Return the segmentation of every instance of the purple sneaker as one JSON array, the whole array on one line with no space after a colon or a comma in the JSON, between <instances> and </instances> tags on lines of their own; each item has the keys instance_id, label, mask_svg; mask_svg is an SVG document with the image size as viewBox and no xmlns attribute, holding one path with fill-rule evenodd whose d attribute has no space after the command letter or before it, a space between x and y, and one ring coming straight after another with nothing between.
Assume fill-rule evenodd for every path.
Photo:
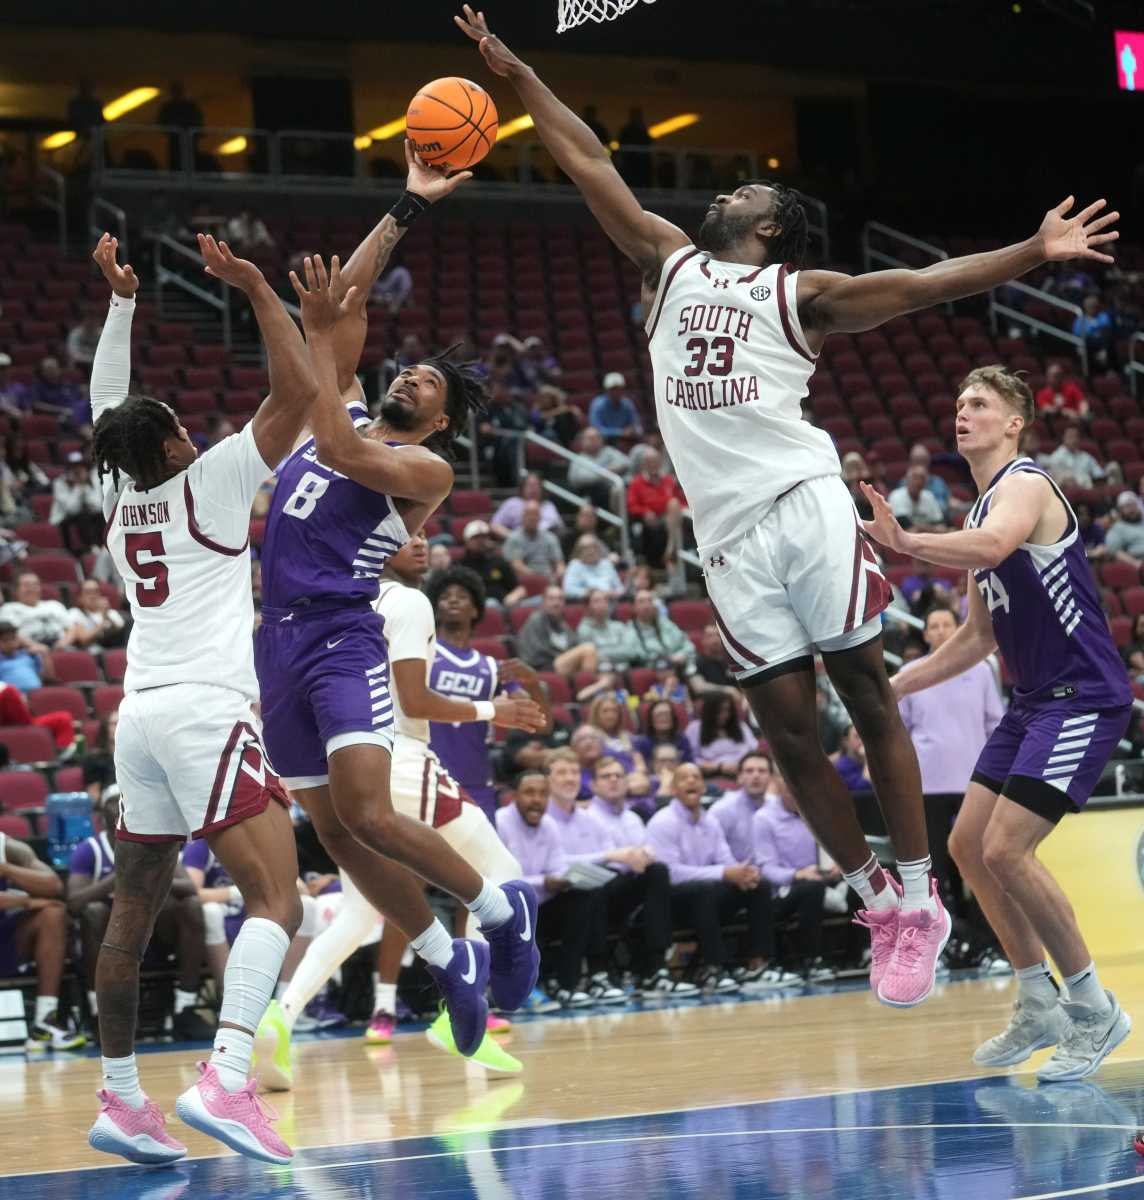
<instances>
[{"instance_id":1,"label":"purple sneaker","mask_svg":"<svg viewBox=\"0 0 1144 1200\"><path fill-rule=\"evenodd\" d=\"M453 956L447 969L428 965L427 969L443 994L449 1015L451 1030L458 1052L467 1058L475 1053L485 1036L488 1013L488 1004L485 994L489 980L490 950L485 944L462 939L453 939Z\"/></svg>"},{"instance_id":2,"label":"purple sneaker","mask_svg":"<svg viewBox=\"0 0 1144 1200\"><path fill-rule=\"evenodd\" d=\"M505 923L491 930L482 927L481 932L488 941L491 959L490 981L494 1004L499 1011L513 1012L523 1005L537 984L540 958L536 942L536 924L538 905L534 889L524 881L512 881L501 886L513 909L513 916Z\"/></svg>"}]
</instances>

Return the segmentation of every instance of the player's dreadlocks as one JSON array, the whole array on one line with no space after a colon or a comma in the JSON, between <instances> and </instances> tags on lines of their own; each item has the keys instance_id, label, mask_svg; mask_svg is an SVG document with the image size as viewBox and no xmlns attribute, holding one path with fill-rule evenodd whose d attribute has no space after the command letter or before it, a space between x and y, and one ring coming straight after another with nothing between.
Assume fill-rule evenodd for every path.
<instances>
[{"instance_id":1,"label":"player's dreadlocks","mask_svg":"<svg viewBox=\"0 0 1144 1200\"><path fill-rule=\"evenodd\" d=\"M94 425L93 444L93 458L100 476L110 473L115 487L119 487L121 474L131 478L141 490L154 487L163 482L165 471L164 440L180 436L177 417L166 404L147 396L129 396L119 405L102 413Z\"/></svg>"},{"instance_id":2,"label":"player's dreadlocks","mask_svg":"<svg viewBox=\"0 0 1144 1200\"><path fill-rule=\"evenodd\" d=\"M476 624L483 618L486 602L486 592L483 580L476 572L466 567L454 565L433 576L426 588L426 595L430 602L436 619L438 603L445 590L450 586L457 585L468 591L476 612Z\"/></svg>"},{"instance_id":3,"label":"player's dreadlocks","mask_svg":"<svg viewBox=\"0 0 1144 1200\"><path fill-rule=\"evenodd\" d=\"M445 378L447 391L444 410L449 419L448 427L430 435L423 444L429 449L451 463L455 458L455 439L467 430L471 411L483 415L488 411L485 403L487 392L484 380L475 370L473 364L452 362L452 356L460 343L456 343L439 354L423 359L422 363L435 369Z\"/></svg>"},{"instance_id":4,"label":"player's dreadlocks","mask_svg":"<svg viewBox=\"0 0 1144 1200\"><path fill-rule=\"evenodd\" d=\"M773 198L770 216L781 228L781 232L769 242L767 257L770 263L789 263L796 268L802 268L806 256L808 235L808 220L801 196L797 190L770 179L754 179L746 182L771 189Z\"/></svg>"}]
</instances>

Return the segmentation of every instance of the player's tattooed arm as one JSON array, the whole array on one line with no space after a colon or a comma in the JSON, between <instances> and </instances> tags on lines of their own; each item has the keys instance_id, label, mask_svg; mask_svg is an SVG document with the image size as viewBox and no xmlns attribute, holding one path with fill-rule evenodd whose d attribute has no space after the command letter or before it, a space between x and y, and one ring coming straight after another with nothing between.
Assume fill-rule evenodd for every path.
<instances>
[{"instance_id":1,"label":"player's tattooed arm","mask_svg":"<svg viewBox=\"0 0 1144 1200\"><path fill-rule=\"evenodd\" d=\"M512 84L534 121L536 132L560 168L576 184L596 219L617 247L639 268L644 278L645 298L656 289L663 263L676 250L691 243L687 235L667 220L644 210L614 166L609 149L602 145L590 128L542 82L535 72L490 31L485 15L464 4L464 16L455 16L455 23L478 47L489 68Z\"/></svg>"},{"instance_id":2,"label":"player's tattooed arm","mask_svg":"<svg viewBox=\"0 0 1144 1200\"><path fill-rule=\"evenodd\" d=\"M1071 196L1046 213L1036 234L1021 242L996 250L945 260L920 270L886 270L853 277L834 272L806 271L799 273L797 302L800 320L814 350L820 349L823 337L830 332L860 332L874 328L895 317L985 292L1027 273L1046 262L1082 258L1104 263L1114 262L1111 256L1096 248L1116 240L1120 234L1109 227L1119 219L1119 212L1103 213L1107 201L1097 200L1072 217L1067 216L1075 201Z\"/></svg>"}]
</instances>

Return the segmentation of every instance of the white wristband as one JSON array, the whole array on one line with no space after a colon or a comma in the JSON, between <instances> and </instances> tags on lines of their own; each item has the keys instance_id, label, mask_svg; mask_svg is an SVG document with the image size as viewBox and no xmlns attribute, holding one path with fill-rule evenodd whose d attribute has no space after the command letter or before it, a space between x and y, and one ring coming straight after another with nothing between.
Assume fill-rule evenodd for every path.
<instances>
[{"instance_id":1,"label":"white wristband","mask_svg":"<svg viewBox=\"0 0 1144 1200\"><path fill-rule=\"evenodd\" d=\"M228 891L229 902L235 904L244 902L240 889L233 884Z\"/></svg>"},{"instance_id":2,"label":"white wristband","mask_svg":"<svg viewBox=\"0 0 1144 1200\"><path fill-rule=\"evenodd\" d=\"M494 720L496 713L495 704L490 701L477 701L473 704L476 711L475 721L490 721Z\"/></svg>"}]
</instances>

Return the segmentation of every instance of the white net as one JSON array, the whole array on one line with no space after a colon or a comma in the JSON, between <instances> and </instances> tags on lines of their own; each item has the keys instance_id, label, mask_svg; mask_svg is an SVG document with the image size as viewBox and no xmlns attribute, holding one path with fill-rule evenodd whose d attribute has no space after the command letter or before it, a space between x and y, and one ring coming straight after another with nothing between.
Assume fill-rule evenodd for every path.
<instances>
[{"instance_id":1,"label":"white net","mask_svg":"<svg viewBox=\"0 0 1144 1200\"><path fill-rule=\"evenodd\" d=\"M558 33L565 32L589 20L597 23L601 23L615 19L636 6L639 0L559 0L558 21ZM643 0L644 3L653 3L655 0Z\"/></svg>"}]
</instances>

